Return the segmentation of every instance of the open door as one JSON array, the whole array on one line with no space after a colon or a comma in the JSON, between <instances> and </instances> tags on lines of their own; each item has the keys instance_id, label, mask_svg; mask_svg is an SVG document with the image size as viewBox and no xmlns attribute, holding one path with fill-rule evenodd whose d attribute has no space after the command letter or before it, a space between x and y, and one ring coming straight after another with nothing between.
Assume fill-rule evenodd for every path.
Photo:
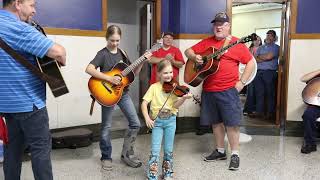
<instances>
[{"instance_id":1,"label":"open door","mask_svg":"<svg viewBox=\"0 0 320 180\"><path fill-rule=\"evenodd\" d=\"M233 0L231 4L234 5L247 5L254 4L273 3L277 3L282 6L281 13L281 26L279 32L280 37L279 41L280 47L279 59L278 72L278 77L276 93L276 117L274 122L274 125L279 126L285 123L285 111L286 113L285 106L285 93L286 95L285 89L285 85L287 80L286 77L286 69L288 62L286 61L288 54L289 31L290 4L290 0ZM232 7L228 8L232 9Z\"/></svg>"},{"instance_id":2,"label":"open door","mask_svg":"<svg viewBox=\"0 0 320 180\"><path fill-rule=\"evenodd\" d=\"M145 53L146 50L150 49L153 41L152 37L152 26L153 28L152 19L152 4L145 4L140 10L140 35L139 50L140 56ZM139 75L139 104L141 104L142 99L147 90L148 90L149 84L150 75L151 67L147 62L143 66ZM141 109L139 107L139 114L142 115L141 113Z\"/></svg>"}]
</instances>

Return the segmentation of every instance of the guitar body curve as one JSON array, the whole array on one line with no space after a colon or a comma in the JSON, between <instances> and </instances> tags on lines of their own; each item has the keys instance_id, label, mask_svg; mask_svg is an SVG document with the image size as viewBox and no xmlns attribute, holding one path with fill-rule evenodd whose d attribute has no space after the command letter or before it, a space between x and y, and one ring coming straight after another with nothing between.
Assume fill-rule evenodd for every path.
<instances>
[{"instance_id":1,"label":"guitar body curve","mask_svg":"<svg viewBox=\"0 0 320 180\"><path fill-rule=\"evenodd\" d=\"M69 91L66 84L60 71L60 67L56 60L53 59L47 56L42 57L44 58L40 58L36 57L39 69L44 73L53 78L54 78L55 81L53 82L47 82L51 90L54 97L58 97L63 95L69 93Z\"/></svg>"},{"instance_id":2,"label":"guitar body curve","mask_svg":"<svg viewBox=\"0 0 320 180\"><path fill-rule=\"evenodd\" d=\"M217 72L219 68L220 62L219 60L213 59L208 59L200 68L198 67L197 69L198 64L192 60L188 59L185 66L184 79L185 82L190 85L194 87L196 87L197 86L211 74L213 74ZM209 47L207 50L199 54L203 57L213 53L214 51L213 47Z\"/></svg>"},{"instance_id":3,"label":"guitar body curve","mask_svg":"<svg viewBox=\"0 0 320 180\"><path fill-rule=\"evenodd\" d=\"M303 88L302 95L303 101L307 104L311 105L320 106L320 77L318 77L311 80L308 83L304 89Z\"/></svg>"},{"instance_id":4,"label":"guitar body curve","mask_svg":"<svg viewBox=\"0 0 320 180\"><path fill-rule=\"evenodd\" d=\"M91 77L88 82L88 86L90 93L97 101L101 105L110 107L118 103L122 96L125 87L126 87L131 84L134 80L134 73L130 72L127 76L123 76L122 77L121 72L127 67L129 66L124 63L117 63L112 69L111 71L105 72L104 73L105 75L112 76L118 76L122 79L120 84L118 85L114 85L106 81L97 78Z\"/></svg>"}]
</instances>

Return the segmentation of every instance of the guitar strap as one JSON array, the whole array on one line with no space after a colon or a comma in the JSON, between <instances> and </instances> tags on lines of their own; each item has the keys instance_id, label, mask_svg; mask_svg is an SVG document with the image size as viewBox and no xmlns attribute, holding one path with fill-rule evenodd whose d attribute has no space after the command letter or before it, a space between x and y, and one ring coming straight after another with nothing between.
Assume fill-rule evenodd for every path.
<instances>
[{"instance_id":1,"label":"guitar strap","mask_svg":"<svg viewBox=\"0 0 320 180\"><path fill-rule=\"evenodd\" d=\"M123 55L124 61L126 64L130 64L130 63L127 53L123 50L119 48L118 49L120 50L122 57Z\"/></svg>"},{"instance_id":2,"label":"guitar strap","mask_svg":"<svg viewBox=\"0 0 320 180\"><path fill-rule=\"evenodd\" d=\"M130 62L126 52L123 50L119 48L118 48L120 51L125 63L128 64L130 64ZM91 116L93 114L93 110L96 99L91 95L90 95L92 99L89 113Z\"/></svg>"},{"instance_id":3,"label":"guitar strap","mask_svg":"<svg viewBox=\"0 0 320 180\"><path fill-rule=\"evenodd\" d=\"M89 96L93 99L92 100L89 113L91 117L92 113L93 115L93 110L95 102L95 98L91 95Z\"/></svg>"},{"instance_id":4,"label":"guitar strap","mask_svg":"<svg viewBox=\"0 0 320 180\"><path fill-rule=\"evenodd\" d=\"M222 48L227 47L225 46L229 45L230 42L232 38L232 36L230 35L226 37ZM225 52L218 56L217 59L221 59L220 58L223 54L227 52L226 50Z\"/></svg>"},{"instance_id":5,"label":"guitar strap","mask_svg":"<svg viewBox=\"0 0 320 180\"><path fill-rule=\"evenodd\" d=\"M12 48L4 41L0 37L0 47L14 59L22 65L26 67L28 69L34 74L36 75L41 79L46 82L50 84L54 84L59 82L54 78L50 76L46 75L48 74L43 73L26 59L25 57L18 53Z\"/></svg>"}]
</instances>

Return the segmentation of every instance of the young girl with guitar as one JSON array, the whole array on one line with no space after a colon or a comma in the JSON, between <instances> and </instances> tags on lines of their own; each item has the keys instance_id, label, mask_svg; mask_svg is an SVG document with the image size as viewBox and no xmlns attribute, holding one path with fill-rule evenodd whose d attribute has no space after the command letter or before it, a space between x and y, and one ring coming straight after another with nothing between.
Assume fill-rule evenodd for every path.
<instances>
[{"instance_id":1,"label":"young girl with guitar","mask_svg":"<svg viewBox=\"0 0 320 180\"><path fill-rule=\"evenodd\" d=\"M167 93L164 90L166 85L172 81L173 77L173 69L172 65L170 61L165 59L159 62L157 69L158 76L160 81L155 83L151 85L146 93L143 98L143 101L141 105L142 112L147 126L152 129L151 152L150 158L148 164L148 170L147 175L149 180L158 180L158 166L160 150L161 148L162 138L164 138L164 156L162 165L163 173L163 179L172 179L173 172L172 168L173 156L172 158L175 131L176 129L176 116L178 111L178 107L182 105L186 99L193 97L190 93L186 93L179 99L174 92L179 85L175 83L172 84L171 92ZM147 106L150 102L150 115L149 115Z\"/></svg>"},{"instance_id":2,"label":"young girl with guitar","mask_svg":"<svg viewBox=\"0 0 320 180\"><path fill-rule=\"evenodd\" d=\"M115 65L120 64L131 64L126 53L118 47L120 43L121 35L121 30L117 25L112 25L107 28L106 36L107 46L100 50L95 57L86 68L86 72L91 75L94 80L98 82L102 87L106 87L107 90L114 94L118 86L125 84L128 78L119 73L103 73L114 69ZM135 108L131 98L128 92L128 88L124 88L122 95L116 103L125 115L129 123L129 129L125 132L123 148L121 155L121 160L125 162L128 166L135 167L140 167L142 164L138 158L134 156L133 148L135 140L140 128L140 122ZM116 104L112 104L109 106L102 105L102 118L101 129L100 148L102 156L101 157L102 168L106 170L112 170L112 160L111 156L112 150L110 131L112 122L112 113ZM139 73L143 64L142 63L133 70L135 74ZM151 53L148 52L143 55L143 59L150 59ZM100 71L96 70L100 67ZM127 73L133 74L131 71ZM133 75L130 79L134 79ZM97 89L101 91L104 89ZM105 95L105 92L101 93ZM107 97L106 99L112 99Z\"/></svg>"}]
</instances>

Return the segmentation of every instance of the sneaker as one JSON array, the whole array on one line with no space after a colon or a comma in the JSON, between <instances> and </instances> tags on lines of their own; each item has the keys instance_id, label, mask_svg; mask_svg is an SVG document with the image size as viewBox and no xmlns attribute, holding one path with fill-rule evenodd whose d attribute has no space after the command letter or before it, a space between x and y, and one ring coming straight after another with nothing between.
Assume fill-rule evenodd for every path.
<instances>
[{"instance_id":1,"label":"sneaker","mask_svg":"<svg viewBox=\"0 0 320 180\"><path fill-rule=\"evenodd\" d=\"M240 159L238 155L234 154L231 156L231 158L229 168L229 170L238 170L239 168Z\"/></svg>"},{"instance_id":2,"label":"sneaker","mask_svg":"<svg viewBox=\"0 0 320 180\"><path fill-rule=\"evenodd\" d=\"M225 151L224 153L222 153L218 152L217 148L216 150L212 152L209 156L204 157L204 161L210 162L218 160L225 160L227 159Z\"/></svg>"},{"instance_id":3,"label":"sneaker","mask_svg":"<svg viewBox=\"0 0 320 180\"><path fill-rule=\"evenodd\" d=\"M112 160L101 160L101 163L102 169L109 171L113 170L112 169Z\"/></svg>"},{"instance_id":4,"label":"sneaker","mask_svg":"<svg viewBox=\"0 0 320 180\"><path fill-rule=\"evenodd\" d=\"M314 151L317 151L317 146L316 145L312 145L306 144L307 145L303 145L301 148L301 153L308 154Z\"/></svg>"}]
</instances>

